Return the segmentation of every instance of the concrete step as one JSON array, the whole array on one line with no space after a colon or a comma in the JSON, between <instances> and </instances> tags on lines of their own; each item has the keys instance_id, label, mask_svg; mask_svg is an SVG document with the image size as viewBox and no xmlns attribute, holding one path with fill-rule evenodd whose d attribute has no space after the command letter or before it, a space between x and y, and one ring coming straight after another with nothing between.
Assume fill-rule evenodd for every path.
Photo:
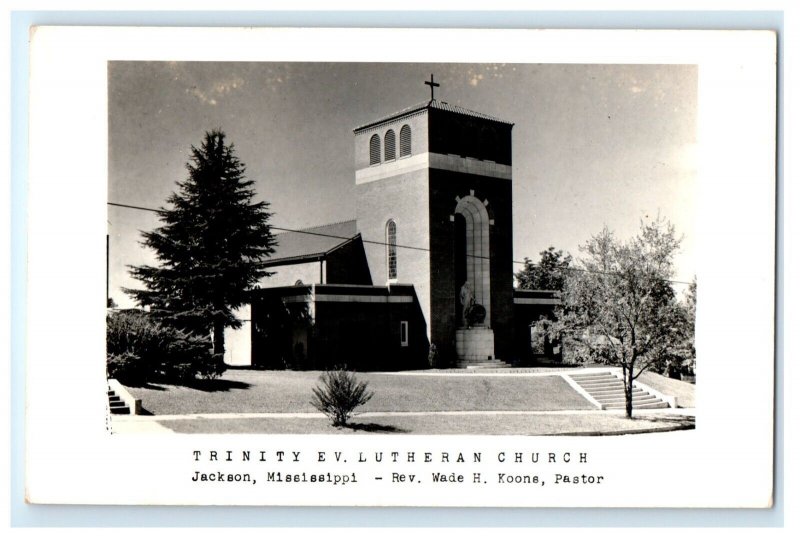
<instances>
[{"instance_id":1,"label":"concrete step","mask_svg":"<svg viewBox=\"0 0 800 538\"><path fill-rule=\"evenodd\" d=\"M602 381L598 382L580 382L577 384L586 389L593 388L616 387L624 387L624 384L620 381Z\"/></svg>"},{"instance_id":2,"label":"concrete step","mask_svg":"<svg viewBox=\"0 0 800 538\"><path fill-rule=\"evenodd\" d=\"M647 409L658 409L667 408L670 406L666 402L660 400L650 403L638 404L634 403L633 408L638 410ZM606 409L625 409L625 403L624 402L617 404L613 404L606 406Z\"/></svg>"},{"instance_id":3,"label":"concrete step","mask_svg":"<svg viewBox=\"0 0 800 538\"><path fill-rule=\"evenodd\" d=\"M620 378L614 375L610 374L604 374L602 375L584 375L572 376L575 381L580 382L588 382L610 380L621 380Z\"/></svg>"},{"instance_id":4,"label":"concrete step","mask_svg":"<svg viewBox=\"0 0 800 538\"><path fill-rule=\"evenodd\" d=\"M586 372L571 374L571 377L576 378L586 378L593 377L608 376L615 375L608 371L601 370L596 372Z\"/></svg>"},{"instance_id":5,"label":"concrete step","mask_svg":"<svg viewBox=\"0 0 800 538\"><path fill-rule=\"evenodd\" d=\"M576 382L583 383L590 383L608 381L622 381L622 379L612 375L603 376L580 378L573 378Z\"/></svg>"},{"instance_id":6,"label":"concrete step","mask_svg":"<svg viewBox=\"0 0 800 538\"><path fill-rule=\"evenodd\" d=\"M615 388L613 389L607 389L587 391L594 395L618 394L624 394L624 388ZM633 394L644 392L640 389L634 388Z\"/></svg>"},{"instance_id":7,"label":"concrete step","mask_svg":"<svg viewBox=\"0 0 800 538\"><path fill-rule=\"evenodd\" d=\"M669 408L669 403L659 400L653 403L641 404L633 406L637 409L656 409Z\"/></svg>"},{"instance_id":8,"label":"concrete step","mask_svg":"<svg viewBox=\"0 0 800 538\"><path fill-rule=\"evenodd\" d=\"M588 387L593 386L602 386L609 385L620 386L624 386L623 380L613 379L605 379L601 380L582 381L578 382L579 385Z\"/></svg>"},{"instance_id":9,"label":"concrete step","mask_svg":"<svg viewBox=\"0 0 800 538\"><path fill-rule=\"evenodd\" d=\"M615 398L617 397L622 398L626 397L624 391L619 391L617 392L613 392L602 394L593 394L593 397L600 398ZM641 391L635 391L631 394L633 398L651 397L657 397L649 393L639 390Z\"/></svg>"},{"instance_id":10,"label":"concrete step","mask_svg":"<svg viewBox=\"0 0 800 538\"><path fill-rule=\"evenodd\" d=\"M110 412L113 414L130 414L130 409L120 397L112 390L108 390L107 394L108 394Z\"/></svg>"},{"instance_id":11,"label":"concrete step","mask_svg":"<svg viewBox=\"0 0 800 538\"><path fill-rule=\"evenodd\" d=\"M623 396L622 398L606 399L601 400L597 400L600 404L606 405L625 404L625 399ZM651 397L634 399L632 400L634 405L641 404L656 402L660 402L661 400L653 396L649 396Z\"/></svg>"},{"instance_id":12,"label":"concrete step","mask_svg":"<svg viewBox=\"0 0 800 538\"><path fill-rule=\"evenodd\" d=\"M459 360L456 364L457 368L473 369L494 368L510 368L513 367L509 364L499 360L485 360L481 361Z\"/></svg>"},{"instance_id":13,"label":"concrete step","mask_svg":"<svg viewBox=\"0 0 800 538\"><path fill-rule=\"evenodd\" d=\"M617 390L621 391L624 390L624 386L621 384L607 384L592 386L588 386L579 384L580 387L588 392L597 392L613 390Z\"/></svg>"},{"instance_id":14,"label":"concrete step","mask_svg":"<svg viewBox=\"0 0 800 538\"><path fill-rule=\"evenodd\" d=\"M606 409L624 409L626 404L625 395L625 386L623 380L608 372L571 375L572 379L598 403ZM668 403L638 387L634 387L632 394L632 404L634 409L657 409L670 407Z\"/></svg>"},{"instance_id":15,"label":"concrete step","mask_svg":"<svg viewBox=\"0 0 800 538\"><path fill-rule=\"evenodd\" d=\"M586 391L594 394L600 395L613 394L624 394L624 388L620 388L618 389L607 389L595 391ZM642 389L634 388L632 393L635 394L642 393L646 393Z\"/></svg>"},{"instance_id":16,"label":"concrete step","mask_svg":"<svg viewBox=\"0 0 800 538\"><path fill-rule=\"evenodd\" d=\"M620 380L617 377L609 374L605 375L591 375L575 376L571 376L576 382L581 383L596 382L601 381L616 380Z\"/></svg>"}]
</instances>

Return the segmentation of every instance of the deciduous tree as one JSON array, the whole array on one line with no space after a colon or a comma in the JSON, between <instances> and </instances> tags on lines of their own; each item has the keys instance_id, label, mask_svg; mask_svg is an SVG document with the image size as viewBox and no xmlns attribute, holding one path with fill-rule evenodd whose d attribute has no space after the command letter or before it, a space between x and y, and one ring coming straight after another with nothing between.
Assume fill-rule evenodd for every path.
<instances>
[{"instance_id":1,"label":"deciduous tree","mask_svg":"<svg viewBox=\"0 0 800 538\"><path fill-rule=\"evenodd\" d=\"M661 217L652 222L642 222L637 236L625 242L620 241L606 228L589 240L581 249L583 256L579 261L579 270L569 271L562 295L562 305L556 308L555 319L540 321L541 328L547 331L551 338L560 338L574 360L590 361L622 367L627 416L632 417L633 382L643 372L677 351L686 341L685 313L678 301L670 281L674 273L673 260L680 244L673 226Z\"/></svg>"},{"instance_id":2,"label":"deciduous tree","mask_svg":"<svg viewBox=\"0 0 800 538\"><path fill-rule=\"evenodd\" d=\"M524 257L524 267L515 274L519 289L528 290L562 290L572 257L560 250L556 251L552 246L540 253L540 260L538 264L534 264L529 258Z\"/></svg>"}]
</instances>

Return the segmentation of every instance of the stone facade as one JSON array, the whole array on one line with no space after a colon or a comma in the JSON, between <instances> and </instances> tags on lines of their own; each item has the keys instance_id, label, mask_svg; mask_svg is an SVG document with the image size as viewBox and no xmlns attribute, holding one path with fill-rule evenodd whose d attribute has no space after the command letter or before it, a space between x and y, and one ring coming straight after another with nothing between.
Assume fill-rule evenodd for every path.
<instances>
[{"instance_id":1,"label":"stone facade","mask_svg":"<svg viewBox=\"0 0 800 538\"><path fill-rule=\"evenodd\" d=\"M453 363L459 354L456 348L456 329L460 327L457 293L467 275L457 275L455 215L459 210L459 201L471 198L483 208L485 230L475 232L473 241L485 244L485 251L476 246L476 255L466 254L470 262L480 259L477 265L483 265L475 282L476 298L487 311L486 329L494 330L498 337L490 354L499 358L510 358L513 308L512 295L513 272L512 267L511 136L512 124L432 101L425 106L409 110L355 130L356 182L359 231L365 239L381 237L390 218L397 224L397 244L418 247L413 249L399 248L397 257L398 281L413 283L429 328L429 338L446 362ZM377 135L383 143L388 130L399 132L405 124L410 127L412 148L408 155L375 162L370 160L370 141ZM387 273L386 250L367 247L367 257L374 283Z\"/></svg>"},{"instance_id":2,"label":"stone facade","mask_svg":"<svg viewBox=\"0 0 800 538\"><path fill-rule=\"evenodd\" d=\"M473 362L477 363L494 359L494 351L495 347L494 336L494 332L488 328L484 327L473 327L468 329L457 329L455 341L457 354L460 362L467 363Z\"/></svg>"},{"instance_id":3,"label":"stone facade","mask_svg":"<svg viewBox=\"0 0 800 538\"><path fill-rule=\"evenodd\" d=\"M436 366L462 366L496 360L517 363L534 360L531 350L531 324L551 311L557 299L551 292L520 292L513 289L512 123L434 100L354 129L357 220L312 228L305 239L302 231L286 236L283 258L280 249L269 263L282 274L283 286L255 291L252 303L252 366L268 368L325 368L343 364L356 369L392 370L427 367L430 346L436 347ZM319 263L319 279L293 286L286 285L286 265L300 268ZM469 295L485 314L481 321L465 320L459 292L467 281L471 287Z\"/></svg>"}]
</instances>

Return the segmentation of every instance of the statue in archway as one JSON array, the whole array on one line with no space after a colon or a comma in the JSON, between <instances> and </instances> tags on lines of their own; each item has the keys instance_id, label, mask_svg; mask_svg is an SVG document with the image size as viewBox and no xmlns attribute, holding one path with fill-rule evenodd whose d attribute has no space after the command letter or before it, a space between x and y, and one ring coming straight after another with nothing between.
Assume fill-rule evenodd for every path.
<instances>
[{"instance_id":1,"label":"statue in archway","mask_svg":"<svg viewBox=\"0 0 800 538\"><path fill-rule=\"evenodd\" d=\"M465 281L461 288L460 293L460 301L462 308L462 318L465 325L469 324L468 323L468 314L473 305L475 301L473 292L469 281Z\"/></svg>"}]
</instances>

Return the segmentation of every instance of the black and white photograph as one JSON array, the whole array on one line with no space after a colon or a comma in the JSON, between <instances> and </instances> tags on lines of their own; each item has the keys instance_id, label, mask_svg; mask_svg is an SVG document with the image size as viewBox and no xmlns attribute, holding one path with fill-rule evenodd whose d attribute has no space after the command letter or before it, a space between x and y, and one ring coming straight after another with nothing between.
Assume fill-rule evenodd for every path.
<instances>
[{"instance_id":1,"label":"black and white photograph","mask_svg":"<svg viewBox=\"0 0 800 538\"><path fill-rule=\"evenodd\" d=\"M696 283L693 254L697 126L697 66L649 65L109 62L109 232L108 362L111 432L163 430L180 433L366 433L548 435L571 434L604 435L674 431L694 428Z\"/></svg>"},{"instance_id":2,"label":"black and white photograph","mask_svg":"<svg viewBox=\"0 0 800 538\"><path fill-rule=\"evenodd\" d=\"M443 507L771 507L773 500L775 173L775 35L769 32L629 32L261 28L42 28L32 34L29 282L31 287L30 335L26 380L26 498L33 504L68 504Z\"/></svg>"}]
</instances>

